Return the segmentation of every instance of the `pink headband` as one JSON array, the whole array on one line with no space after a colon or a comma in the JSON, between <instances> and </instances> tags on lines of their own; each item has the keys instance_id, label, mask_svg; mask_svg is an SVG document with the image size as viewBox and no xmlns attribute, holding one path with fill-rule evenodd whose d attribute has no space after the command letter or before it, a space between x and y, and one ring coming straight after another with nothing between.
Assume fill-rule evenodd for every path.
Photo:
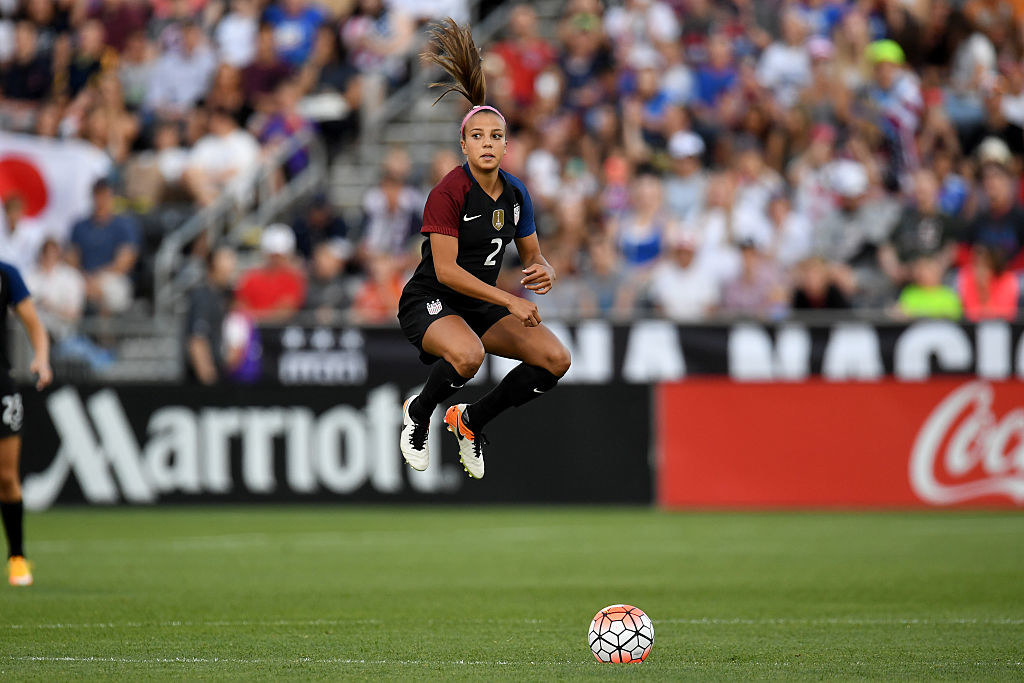
<instances>
[{"instance_id":1,"label":"pink headband","mask_svg":"<svg viewBox=\"0 0 1024 683\"><path fill-rule=\"evenodd\" d=\"M460 139L463 135L465 126L470 117L482 111L492 111L501 119L503 126L507 126L504 116L495 108L488 105L481 105L479 106L474 106L465 116L462 121L460 128Z\"/></svg>"}]
</instances>

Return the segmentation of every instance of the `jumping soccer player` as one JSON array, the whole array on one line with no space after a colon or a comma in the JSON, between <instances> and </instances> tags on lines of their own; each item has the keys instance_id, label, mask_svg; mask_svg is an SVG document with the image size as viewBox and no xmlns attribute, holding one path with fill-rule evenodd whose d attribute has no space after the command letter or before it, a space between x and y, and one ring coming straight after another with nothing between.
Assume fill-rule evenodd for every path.
<instances>
[{"instance_id":1,"label":"jumping soccer player","mask_svg":"<svg viewBox=\"0 0 1024 683\"><path fill-rule=\"evenodd\" d=\"M520 180L499 168L508 142L506 120L495 108L485 105L486 86L479 54L469 29L449 20L431 31L431 49L423 56L450 74L455 82L433 86L448 86L435 103L450 92L461 93L473 105L462 121L460 136L466 164L451 171L431 192L425 204L422 232L429 237L423 242L421 262L402 293L398 315L401 327L425 364L434 364L420 394L409 397L404 406L401 448L404 458L416 471L428 468L428 431L430 419L437 405L454 394L474 376L487 353L522 361L493 389L472 405L460 404L448 408L444 420L458 440L462 465L473 479L484 476L483 429L496 415L513 406L520 406L553 388L570 367L570 352L543 324L536 304L495 287L506 246L514 239L523 267L522 286L540 295L549 292L556 279L555 272L540 252L530 195Z\"/></svg>"},{"instance_id":2,"label":"jumping soccer player","mask_svg":"<svg viewBox=\"0 0 1024 683\"><path fill-rule=\"evenodd\" d=\"M10 376L11 365L5 335L0 343L0 513L9 548L8 571L9 583L13 586L30 586L33 581L29 565L24 556L23 541L23 507L19 475L20 437L24 413L21 393L17 391ZM6 329L8 307L13 308L27 332L35 354L29 368L37 379L36 388L41 390L51 382L52 376L49 360L49 342L47 333L37 314L27 288L17 269L8 263L0 262L0 329Z\"/></svg>"}]
</instances>

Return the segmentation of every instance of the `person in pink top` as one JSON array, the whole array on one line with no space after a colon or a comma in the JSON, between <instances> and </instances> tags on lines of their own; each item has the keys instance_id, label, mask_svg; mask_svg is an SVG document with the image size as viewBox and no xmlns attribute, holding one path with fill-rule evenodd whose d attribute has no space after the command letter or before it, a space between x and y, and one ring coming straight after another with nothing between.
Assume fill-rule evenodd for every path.
<instances>
[{"instance_id":1,"label":"person in pink top","mask_svg":"<svg viewBox=\"0 0 1024 683\"><path fill-rule=\"evenodd\" d=\"M957 277L957 289L961 297L965 317L971 321L991 319L1003 319L1012 320L1017 317L1020 286L1019 280L1015 273L1005 269L1005 258L1000 251L979 245L972 250L970 264L961 268Z\"/></svg>"}]
</instances>

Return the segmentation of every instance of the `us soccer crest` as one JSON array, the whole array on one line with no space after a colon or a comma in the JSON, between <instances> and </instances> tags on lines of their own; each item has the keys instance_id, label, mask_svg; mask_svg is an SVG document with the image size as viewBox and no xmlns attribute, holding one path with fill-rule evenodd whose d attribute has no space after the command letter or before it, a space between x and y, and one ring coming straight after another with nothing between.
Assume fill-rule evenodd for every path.
<instances>
[{"instance_id":1,"label":"us soccer crest","mask_svg":"<svg viewBox=\"0 0 1024 683\"><path fill-rule=\"evenodd\" d=\"M500 231L504 227L505 223L505 217L503 209L495 209L492 214L492 225L496 230Z\"/></svg>"}]
</instances>

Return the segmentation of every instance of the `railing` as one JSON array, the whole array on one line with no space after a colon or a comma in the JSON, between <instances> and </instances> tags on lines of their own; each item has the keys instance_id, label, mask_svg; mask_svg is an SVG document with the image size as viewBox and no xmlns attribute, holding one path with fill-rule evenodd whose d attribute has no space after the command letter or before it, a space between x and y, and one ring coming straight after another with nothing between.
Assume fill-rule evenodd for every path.
<instances>
[{"instance_id":1,"label":"railing","mask_svg":"<svg viewBox=\"0 0 1024 683\"><path fill-rule=\"evenodd\" d=\"M197 283L195 271L180 271L185 248L205 232L211 246L224 238L237 242L240 234L239 227L246 225L262 225L280 215L298 198L310 193L323 183L326 177L327 161L326 150L314 131L306 130L296 134L277 147L262 165L243 196L251 198L241 203L235 193L224 193L210 206L197 213L162 241L155 258L154 269L154 295L155 313L156 317L172 315L188 290ZM293 155L305 151L309 162L303 170L281 187L277 187L278 173Z\"/></svg>"}]
</instances>

